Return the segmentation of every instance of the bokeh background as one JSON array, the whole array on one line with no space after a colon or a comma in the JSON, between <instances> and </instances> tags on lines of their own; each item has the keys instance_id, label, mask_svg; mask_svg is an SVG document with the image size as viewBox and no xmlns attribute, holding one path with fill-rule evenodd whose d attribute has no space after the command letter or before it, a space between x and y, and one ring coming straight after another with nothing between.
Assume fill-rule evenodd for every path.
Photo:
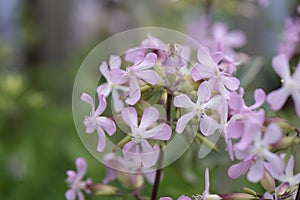
<instances>
[{"instance_id":1,"label":"bokeh background","mask_svg":"<svg viewBox=\"0 0 300 200\"><path fill-rule=\"evenodd\" d=\"M90 155L81 142L76 132L72 116L71 100L72 88L76 73L85 57L97 44L114 34L136 27L153 26L169 28L185 33L190 33L193 29L202 30L200 22L205 12L205 0L200 0L36 0L0 0L0 199L10 200L29 199L43 199L47 200L64 199L64 192L68 189L65 181L67 169L75 168L74 160L79 156L86 158L89 165L88 177L92 177L95 182L100 182L104 176L104 166ZM268 91L280 86L279 79L272 70L270 63L271 57L276 54L278 43L281 39L285 17L296 14L296 7L300 2L295 0L270 0L270 5L266 7L260 7L255 3L244 0L213 0L212 15L213 20L227 23L230 28L244 30L248 41L242 51L255 58L259 58L258 70L237 72L239 76L243 78L242 82L249 93L249 102L254 88L260 87ZM248 183L242 178L237 181L228 180L226 170L230 163L226 152L210 154L205 160L197 160L194 155L195 149L192 148L185 156L165 169L163 181L160 190L160 195L177 197L183 194L190 195L202 193L204 186L204 180L203 176L205 167L211 167L211 192L226 193L240 191L241 185L259 189L261 188ZM281 113L295 123L299 123L298 119L293 117L295 113ZM102 197L91 197L88 199L102 199ZM292 106L287 106L287 110L292 110ZM148 185L146 192L152 189ZM249 81L246 77L253 77ZM121 199L114 196L112 199Z\"/></svg>"}]
</instances>

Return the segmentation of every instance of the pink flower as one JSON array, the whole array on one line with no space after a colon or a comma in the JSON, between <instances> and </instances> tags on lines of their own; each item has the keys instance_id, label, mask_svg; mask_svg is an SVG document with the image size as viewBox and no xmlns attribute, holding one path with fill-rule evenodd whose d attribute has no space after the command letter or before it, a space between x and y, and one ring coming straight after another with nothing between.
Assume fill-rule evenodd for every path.
<instances>
[{"instance_id":1,"label":"pink flower","mask_svg":"<svg viewBox=\"0 0 300 200\"><path fill-rule=\"evenodd\" d=\"M132 157L137 156L141 159L141 162L145 168L153 166L156 162L158 157L159 151L158 149L151 146L147 140L149 139L156 140L169 140L171 136L172 132L170 126L164 123L155 126L155 122L159 119L159 113L157 109L153 107L147 107L144 111L140 122L138 126L138 118L136 110L132 107L128 107L123 109L121 113L124 120L131 130L130 136L132 136L132 140L124 145L123 150L124 158L127 160L132 159Z\"/></svg>"},{"instance_id":2,"label":"pink flower","mask_svg":"<svg viewBox=\"0 0 300 200\"><path fill-rule=\"evenodd\" d=\"M86 161L82 158L77 158L76 160L76 164L77 172L76 172L72 170L68 170L67 173L68 177L67 178L67 183L69 183L71 187L65 194L66 199L69 200L75 200L77 195L79 200L85 200L82 190L89 194L90 192L90 190L86 187L92 183L91 179L87 179L86 181L82 181L82 179L84 176L87 170L87 165Z\"/></svg>"},{"instance_id":3,"label":"pink flower","mask_svg":"<svg viewBox=\"0 0 300 200\"><path fill-rule=\"evenodd\" d=\"M228 175L232 178L237 178L249 170L247 177L249 181L253 182L257 182L263 177L264 167L264 162L268 162L272 167L276 173L280 174L283 170L283 166L281 161L278 155L273 153L269 150L270 146L280 140L282 135L280 127L276 124L270 124L267 128L265 132L263 139L262 136L261 127L253 126L252 130L253 136L253 140L252 144L250 144L246 150L241 150L235 147L235 154L238 159L244 159L242 162L231 166L228 171Z\"/></svg>"},{"instance_id":4,"label":"pink flower","mask_svg":"<svg viewBox=\"0 0 300 200\"><path fill-rule=\"evenodd\" d=\"M176 126L176 133L182 133L189 122L191 120L196 116L200 119L200 130L203 134L207 136L213 134L220 126L217 121L210 116L208 116L206 112L209 110L217 111L219 107L221 107L223 103L221 95L217 95L211 98L211 92L209 87L208 89L208 83L205 81L199 86L198 91L198 98L196 103L192 102L192 100L185 94L178 95L174 99L174 107L184 108L188 110L189 112L181 116L178 120Z\"/></svg>"},{"instance_id":5,"label":"pink flower","mask_svg":"<svg viewBox=\"0 0 300 200\"><path fill-rule=\"evenodd\" d=\"M246 105L242 96L243 94L239 95L235 93L230 94L229 103L230 113L231 117L227 124L226 129L229 138L237 139L242 137L241 141L237 145L239 149L244 149L251 143L253 139L252 128L253 126L262 127L265 119L264 109L260 109L259 111L252 111L255 109L259 108L264 102L266 98L265 92L261 89L256 89L254 95L255 103L249 107Z\"/></svg>"},{"instance_id":6,"label":"pink flower","mask_svg":"<svg viewBox=\"0 0 300 200\"><path fill-rule=\"evenodd\" d=\"M145 177L147 181L151 184L153 184L155 180L156 171L154 169L148 168L146 169L142 167L140 159L137 157L132 157L131 159L127 160L121 157L117 156L113 153L108 153L110 154L106 154L104 158L104 162L106 166L106 176L103 181L104 184L107 184L117 178L122 182L123 181L128 187L132 188L136 188L136 186L140 186L141 182L142 184L143 182L139 180L144 178L141 176Z\"/></svg>"},{"instance_id":7,"label":"pink flower","mask_svg":"<svg viewBox=\"0 0 300 200\"><path fill-rule=\"evenodd\" d=\"M300 61L293 75L291 76L290 74L289 61L286 55L281 54L273 58L272 65L273 63L273 68L280 77L283 84L282 87L270 93L267 98L267 101L270 105L272 109L277 111L281 109L285 103L288 97L291 95L294 101L295 105L295 109L298 116L300 117Z\"/></svg>"},{"instance_id":8,"label":"pink flower","mask_svg":"<svg viewBox=\"0 0 300 200\"><path fill-rule=\"evenodd\" d=\"M120 69L113 69L110 71L110 75L112 83L117 84L123 84L129 82L129 96L126 100L126 101L129 105L133 105L137 103L141 97L141 93L138 80L142 80L149 84L154 85L159 81L159 77L157 73L153 70L149 70L156 64L157 57L155 53L150 53L145 56L144 60L132 66L127 68L126 71L124 71Z\"/></svg>"},{"instance_id":9,"label":"pink flower","mask_svg":"<svg viewBox=\"0 0 300 200\"><path fill-rule=\"evenodd\" d=\"M106 117L102 116L100 116L104 111L105 110L107 105L106 100L104 95L100 94L99 97L99 104L96 110L95 111L94 101L88 94L84 93L83 93L81 97L81 100L87 103L91 106L92 110L89 117L88 115L84 120L84 124L86 128L86 133L89 134L93 133L96 129L99 137L98 141L97 150L101 152L104 150L106 143L106 139L105 132L107 132L111 137L116 131L116 127L114 122L110 119Z\"/></svg>"},{"instance_id":10,"label":"pink flower","mask_svg":"<svg viewBox=\"0 0 300 200\"><path fill-rule=\"evenodd\" d=\"M246 38L245 34L241 31L237 30L231 31L229 32L226 24L219 22L218 22L213 25L212 30L212 34L213 38L212 41L214 48L213 50L218 51L223 51L232 56L236 55L233 49L234 48L239 48L246 44Z\"/></svg>"},{"instance_id":11,"label":"pink flower","mask_svg":"<svg viewBox=\"0 0 300 200\"><path fill-rule=\"evenodd\" d=\"M112 83L111 80L109 68L112 70L113 69L120 69L121 65L121 60L119 56L111 55L109 59L109 67L106 62L104 62L100 65L99 69L101 73L105 78L107 82L102 84L98 86L97 91L98 94L103 94L106 98L111 92L112 96L112 100L114 109L116 112L120 112L124 107L124 103L120 98L120 91L124 93L128 92L129 88L127 87Z\"/></svg>"},{"instance_id":12,"label":"pink flower","mask_svg":"<svg viewBox=\"0 0 300 200\"><path fill-rule=\"evenodd\" d=\"M192 78L196 81L198 81L202 79L208 79L208 84L211 90L215 89L228 98L229 94L228 90L233 91L237 90L239 86L240 83L238 79L227 73L223 71L219 68L218 64L225 56L222 52L218 52L211 55L210 54L208 49L204 47L199 47L197 56L199 63L195 64L192 70Z\"/></svg>"}]
</instances>

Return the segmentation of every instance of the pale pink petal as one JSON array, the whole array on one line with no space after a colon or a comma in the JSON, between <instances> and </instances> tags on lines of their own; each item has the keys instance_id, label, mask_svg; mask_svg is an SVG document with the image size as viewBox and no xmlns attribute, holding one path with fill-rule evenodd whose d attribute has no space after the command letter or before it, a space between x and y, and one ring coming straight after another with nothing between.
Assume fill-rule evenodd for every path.
<instances>
[{"instance_id":1,"label":"pale pink petal","mask_svg":"<svg viewBox=\"0 0 300 200\"><path fill-rule=\"evenodd\" d=\"M299 91L292 93L292 97L294 101L295 106L295 110L299 118L300 116L300 88Z\"/></svg>"},{"instance_id":2,"label":"pale pink petal","mask_svg":"<svg viewBox=\"0 0 300 200\"><path fill-rule=\"evenodd\" d=\"M243 132L243 123L239 120L235 120L237 121L230 122L226 128L227 128L228 133L231 138L236 139L240 138Z\"/></svg>"},{"instance_id":3,"label":"pale pink petal","mask_svg":"<svg viewBox=\"0 0 300 200\"><path fill-rule=\"evenodd\" d=\"M71 184L72 183L76 180L77 177L77 173L76 172L72 170L68 170L67 173L68 178L67 176L67 182Z\"/></svg>"},{"instance_id":4,"label":"pale pink petal","mask_svg":"<svg viewBox=\"0 0 300 200\"><path fill-rule=\"evenodd\" d=\"M85 174L87 170L87 164L85 160L86 159L84 159L80 157L76 159L75 164L76 162L77 175L77 179L82 179Z\"/></svg>"},{"instance_id":5,"label":"pale pink petal","mask_svg":"<svg viewBox=\"0 0 300 200\"><path fill-rule=\"evenodd\" d=\"M202 82L198 88L198 93L197 91L198 97L197 104L200 104L204 102L208 101L211 95L211 91L206 81L205 81L203 82Z\"/></svg>"},{"instance_id":6,"label":"pale pink petal","mask_svg":"<svg viewBox=\"0 0 300 200\"><path fill-rule=\"evenodd\" d=\"M294 162L294 158L291 154L291 156L287 164L285 169L285 173L287 176L288 177L293 177Z\"/></svg>"},{"instance_id":7,"label":"pale pink petal","mask_svg":"<svg viewBox=\"0 0 300 200\"><path fill-rule=\"evenodd\" d=\"M130 126L132 130L135 127L137 127L138 119L137 113L135 108L131 107L126 107L128 108L124 108L121 113L123 119L126 123L126 124Z\"/></svg>"},{"instance_id":8,"label":"pale pink petal","mask_svg":"<svg viewBox=\"0 0 300 200\"><path fill-rule=\"evenodd\" d=\"M77 192L78 200L85 200L84 194L79 190L77 190Z\"/></svg>"},{"instance_id":9,"label":"pale pink petal","mask_svg":"<svg viewBox=\"0 0 300 200\"><path fill-rule=\"evenodd\" d=\"M106 136L102 128L101 127L97 127L98 138L97 151L102 152L104 151L106 144Z\"/></svg>"},{"instance_id":10,"label":"pale pink petal","mask_svg":"<svg viewBox=\"0 0 300 200\"><path fill-rule=\"evenodd\" d=\"M183 94L176 96L174 99L174 106L177 107L184 108L193 109L195 107L195 103L192 102L190 98L186 95L184 94Z\"/></svg>"},{"instance_id":11,"label":"pale pink petal","mask_svg":"<svg viewBox=\"0 0 300 200\"><path fill-rule=\"evenodd\" d=\"M129 96L126 100L126 104L127 103L130 105L135 105L139 100L141 96L141 92L139 86L137 78L134 76L130 78L129 87Z\"/></svg>"},{"instance_id":12,"label":"pale pink petal","mask_svg":"<svg viewBox=\"0 0 300 200\"><path fill-rule=\"evenodd\" d=\"M212 69L207 67L207 66L197 63L193 66L191 73L193 80L196 81L201 80L199 79L209 78L213 77L215 71Z\"/></svg>"},{"instance_id":13,"label":"pale pink petal","mask_svg":"<svg viewBox=\"0 0 300 200\"><path fill-rule=\"evenodd\" d=\"M99 120L98 118L101 128L111 136L116 132L116 126L113 120L110 119L106 117L99 117Z\"/></svg>"},{"instance_id":14,"label":"pale pink petal","mask_svg":"<svg viewBox=\"0 0 300 200\"><path fill-rule=\"evenodd\" d=\"M256 89L254 93L254 95L255 103L251 106L248 108L252 109L256 109L261 106L262 106L266 99L266 93L261 89Z\"/></svg>"},{"instance_id":15,"label":"pale pink petal","mask_svg":"<svg viewBox=\"0 0 300 200\"><path fill-rule=\"evenodd\" d=\"M185 128L190 120L195 116L196 116L196 113L194 112L190 112L186 114L185 114L178 119L176 126L176 132L178 133L182 133Z\"/></svg>"},{"instance_id":16,"label":"pale pink petal","mask_svg":"<svg viewBox=\"0 0 300 200\"><path fill-rule=\"evenodd\" d=\"M182 195L176 200L192 200L190 197L183 195Z\"/></svg>"},{"instance_id":17,"label":"pale pink petal","mask_svg":"<svg viewBox=\"0 0 300 200\"><path fill-rule=\"evenodd\" d=\"M76 191L73 189L69 189L65 194L65 198L68 200L75 200L76 196Z\"/></svg>"},{"instance_id":18,"label":"pale pink petal","mask_svg":"<svg viewBox=\"0 0 300 200\"><path fill-rule=\"evenodd\" d=\"M174 200L170 197L162 197L158 200Z\"/></svg>"},{"instance_id":19,"label":"pale pink petal","mask_svg":"<svg viewBox=\"0 0 300 200\"><path fill-rule=\"evenodd\" d=\"M214 63L218 64L225 58L225 54L222 52L216 52L211 55L214 62Z\"/></svg>"},{"instance_id":20,"label":"pale pink petal","mask_svg":"<svg viewBox=\"0 0 300 200\"><path fill-rule=\"evenodd\" d=\"M147 50L146 48L131 48L127 50L125 54L125 60L132 63L138 63L142 61L144 59L145 55L145 54Z\"/></svg>"},{"instance_id":21,"label":"pale pink petal","mask_svg":"<svg viewBox=\"0 0 300 200\"><path fill-rule=\"evenodd\" d=\"M99 69L101 73L105 78L105 79L109 81L110 79L109 69L107 64L105 61L103 62L102 63L99 68Z\"/></svg>"},{"instance_id":22,"label":"pale pink petal","mask_svg":"<svg viewBox=\"0 0 300 200\"><path fill-rule=\"evenodd\" d=\"M157 161L158 157L154 156L157 155L153 150L153 149L150 144L149 144L147 140L142 140L140 144L141 146L141 159L143 166L147 168L153 166Z\"/></svg>"},{"instance_id":23,"label":"pale pink petal","mask_svg":"<svg viewBox=\"0 0 300 200\"><path fill-rule=\"evenodd\" d=\"M263 161L261 160L257 160L255 164L251 166L249 171L247 175L247 179L250 181L255 183L262 179L264 171Z\"/></svg>"},{"instance_id":24,"label":"pale pink petal","mask_svg":"<svg viewBox=\"0 0 300 200\"><path fill-rule=\"evenodd\" d=\"M102 180L103 184L107 184L113 180L116 179L116 170L107 166L106 167L106 175L103 180L103 182Z\"/></svg>"},{"instance_id":25,"label":"pale pink petal","mask_svg":"<svg viewBox=\"0 0 300 200\"><path fill-rule=\"evenodd\" d=\"M280 128L277 124L273 123L271 124L270 124L267 128L265 132L265 135L262 141L262 143L266 145L270 145L275 143L279 141L280 140L282 136L282 132Z\"/></svg>"},{"instance_id":26,"label":"pale pink petal","mask_svg":"<svg viewBox=\"0 0 300 200\"><path fill-rule=\"evenodd\" d=\"M149 172L143 173L144 176L149 183L153 185L155 181L156 173L156 171L151 171L153 172Z\"/></svg>"},{"instance_id":27,"label":"pale pink petal","mask_svg":"<svg viewBox=\"0 0 300 200\"><path fill-rule=\"evenodd\" d=\"M255 134L260 134L260 127L257 126L257 124L249 123L245 123L244 126L244 133L243 131L241 139L236 145L236 147L240 150L244 150L250 145L253 140Z\"/></svg>"},{"instance_id":28,"label":"pale pink petal","mask_svg":"<svg viewBox=\"0 0 300 200\"><path fill-rule=\"evenodd\" d=\"M206 47L200 46L198 50L197 55L198 61L202 64L206 66L206 67L211 69L211 71L215 71L216 70L216 66L211 56L208 48Z\"/></svg>"},{"instance_id":29,"label":"pale pink petal","mask_svg":"<svg viewBox=\"0 0 300 200\"><path fill-rule=\"evenodd\" d=\"M267 99L267 101L270 105L272 109L276 111L281 109L285 103L287 99L290 94L290 93L286 88L282 87L268 94Z\"/></svg>"},{"instance_id":30,"label":"pale pink petal","mask_svg":"<svg viewBox=\"0 0 300 200\"><path fill-rule=\"evenodd\" d=\"M214 119L209 116L205 115L200 117L200 130L203 134L203 135L207 136L213 134L219 127L220 129L220 126L215 119Z\"/></svg>"},{"instance_id":31,"label":"pale pink petal","mask_svg":"<svg viewBox=\"0 0 300 200\"><path fill-rule=\"evenodd\" d=\"M97 89L98 96L100 94L102 94L106 97L109 95L112 89L110 85L108 83L104 83L100 85L99 85Z\"/></svg>"},{"instance_id":32,"label":"pale pink petal","mask_svg":"<svg viewBox=\"0 0 300 200\"><path fill-rule=\"evenodd\" d=\"M126 143L123 148L122 150L124 157L125 160L129 160L133 158L138 155L139 152L140 154L140 149L138 144L132 141L131 141L127 143Z\"/></svg>"},{"instance_id":33,"label":"pale pink petal","mask_svg":"<svg viewBox=\"0 0 300 200\"><path fill-rule=\"evenodd\" d=\"M153 107L149 107L145 109L142 116L139 128L146 130L149 127L158 120L159 116L159 113L157 109Z\"/></svg>"},{"instance_id":34,"label":"pale pink petal","mask_svg":"<svg viewBox=\"0 0 300 200\"><path fill-rule=\"evenodd\" d=\"M110 72L110 81L115 84L123 84L129 81L129 77L126 73L126 72L120 69L112 69Z\"/></svg>"},{"instance_id":35,"label":"pale pink petal","mask_svg":"<svg viewBox=\"0 0 300 200\"><path fill-rule=\"evenodd\" d=\"M116 55L111 55L109 59L109 63L110 69L120 69L121 65L121 60L120 56Z\"/></svg>"},{"instance_id":36,"label":"pale pink petal","mask_svg":"<svg viewBox=\"0 0 300 200\"><path fill-rule=\"evenodd\" d=\"M229 168L228 172L228 176L233 179L236 179L247 172L251 165L252 165L253 161L251 159L247 159L239 163L233 165Z\"/></svg>"},{"instance_id":37,"label":"pale pink petal","mask_svg":"<svg viewBox=\"0 0 300 200\"><path fill-rule=\"evenodd\" d=\"M145 131L143 135L143 138L147 139L162 140L169 140L171 136L172 132L172 130L169 125L165 124L158 124L160 125L156 126L152 129Z\"/></svg>"},{"instance_id":38,"label":"pale pink petal","mask_svg":"<svg viewBox=\"0 0 300 200\"><path fill-rule=\"evenodd\" d=\"M83 122L86 128L85 131L87 134L90 134L94 132L97 126L97 124L95 124L95 121L93 117L86 117Z\"/></svg>"},{"instance_id":39,"label":"pale pink petal","mask_svg":"<svg viewBox=\"0 0 300 200\"><path fill-rule=\"evenodd\" d=\"M297 66L294 72L292 77L294 78L292 79L300 80L300 58Z\"/></svg>"},{"instance_id":40,"label":"pale pink petal","mask_svg":"<svg viewBox=\"0 0 300 200\"><path fill-rule=\"evenodd\" d=\"M226 41L228 45L229 46L234 48L238 48L243 46L246 42L246 37L244 33L245 32L239 31L231 31L228 35L227 33Z\"/></svg>"},{"instance_id":41,"label":"pale pink petal","mask_svg":"<svg viewBox=\"0 0 300 200\"><path fill-rule=\"evenodd\" d=\"M242 97L240 95L236 94L235 95L234 93L230 95L229 102L229 108L235 112L237 115L237 113L241 113L244 107L244 101Z\"/></svg>"},{"instance_id":42,"label":"pale pink petal","mask_svg":"<svg viewBox=\"0 0 300 200\"><path fill-rule=\"evenodd\" d=\"M99 103L97 108L95 112L95 116L98 116L102 114L106 108L107 106L106 97L102 94L100 94L98 95L99 99Z\"/></svg>"},{"instance_id":43,"label":"pale pink petal","mask_svg":"<svg viewBox=\"0 0 300 200\"><path fill-rule=\"evenodd\" d=\"M290 76L289 61L288 57L286 55L282 54L275 56L272 60L272 62L273 68L276 72L283 80L287 80Z\"/></svg>"},{"instance_id":44,"label":"pale pink petal","mask_svg":"<svg viewBox=\"0 0 300 200\"><path fill-rule=\"evenodd\" d=\"M81 98L81 100L87 103L91 106L92 110L93 113L94 111L94 101L91 97L91 96L85 93L83 93L80 98Z\"/></svg>"},{"instance_id":45,"label":"pale pink petal","mask_svg":"<svg viewBox=\"0 0 300 200\"><path fill-rule=\"evenodd\" d=\"M134 66L133 67L133 68L135 72L143 70L146 70L153 67L156 63L157 59L157 55L154 53L148 53L145 57L143 61L140 63Z\"/></svg>"},{"instance_id":46,"label":"pale pink petal","mask_svg":"<svg viewBox=\"0 0 300 200\"><path fill-rule=\"evenodd\" d=\"M223 79L224 84L226 87L227 88L230 90L234 91L238 89L240 84L240 83L239 79L235 78L236 77L226 76L222 76L222 81Z\"/></svg>"},{"instance_id":47,"label":"pale pink petal","mask_svg":"<svg viewBox=\"0 0 300 200\"><path fill-rule=\"evenodd\" d=\"M135 75L140 79L144 80L146 82L151 84L152 85L156 85L159 80L159 76L155 71L151 70L142 70L144 71L135 72Z\"/></svg>"},{"instance_id":48,"label":"pale pink petal","mask_svg":"<svg viewBox=\"0 0 300 200\"><path fill-rule=\"evenodd\" d=\"M274 170L274 172L277 172L278 174L278 175L282 173L284 169L284 167L283 163L278 155L270 152L268 151L264 151L264 157L270 164Z\"/></svg>"},{"instance_id":49,"label":"pale pink petal","mask_svg":"<svg viewBox=\"0 0 300 200\"><path fill-rule=\"evenodd\" d=\"M205 170L205 184L204 197L206 193L206 195L209 194L210 183L209 176L209 170L207 167Z\"/></svg>"}]
</instances>

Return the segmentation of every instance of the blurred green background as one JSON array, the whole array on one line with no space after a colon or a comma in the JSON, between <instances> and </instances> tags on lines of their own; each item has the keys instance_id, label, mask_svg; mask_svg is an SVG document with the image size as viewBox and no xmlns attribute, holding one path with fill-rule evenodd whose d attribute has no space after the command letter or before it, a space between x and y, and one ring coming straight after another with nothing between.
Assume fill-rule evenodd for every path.
<instances>
[{"instance_id":1,"label":"blurred green background","mask_svg":"<svg viewBox=\"0 0 300 200\"><path fill-rule=\"evenodd\" d=\"M92 48L111 35L131 28L147 26L156 26L169 28L186 33L190 26L195 26L204 13L205 0L155 0L151 1L143 0L139 1L131 0L0 0L0 159L0 199L10 200L27 199L43 199L47 200L64 199L64 192L68 189L65 181L67 169L75 169L75 158L81 156L88 160L89 168L87 176L92 178L96 182L100 182L104 176L104 166L90 155L81 142L76 132L72 117L71 102L72 88L76 73L85 57ZM268 91L279 86L279 79L272 70L270 64L271 56L276 53L276 46L280 39L284 18L295 13L297 1L271 0L269 7L263 8L247 1L227 0L214 0L213 15L214 20L218 20L228 23L230 27L244 30L248 38L248 42L243 51L252 56L260 56L265 61L259 75L255 76L255 84L243 85L251 91L257 87L261 87ZM192 148L185 156L165 169L163 181L160 190L160 195L177 197L183 194L190 195L202 193L204 186L204 180L203 176L205 167L211 167L211 192L226 193L240 191L240 186L256 187L246 182L244 177L237 181L228 180L226 170L229 165L229 158L225 152L218 154L212 153L204 160L197 160L192 153L197 150ZM92 197L88 199L103 199L98 197ZM146 192L152 189L148 186ZM294 122L299 123L295 117Z\"/></svg>"}]
</instances>

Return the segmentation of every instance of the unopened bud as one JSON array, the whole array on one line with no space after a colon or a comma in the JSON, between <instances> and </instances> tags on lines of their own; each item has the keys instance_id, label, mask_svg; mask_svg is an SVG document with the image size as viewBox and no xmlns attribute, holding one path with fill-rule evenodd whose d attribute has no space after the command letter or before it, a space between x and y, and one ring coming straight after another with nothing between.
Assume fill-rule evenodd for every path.
<instances>
[{"instance_id":1,"label":"unopened bud","mask_svg":"<svg viewBox=\"0 0 300 200\"><path fill-rule=\"evenodd\" d=\"M249 194L241 193L234 193L230 194L222 194L218 196L221 196L221 199L240 200L250 200L255 199L255 196Z\"/></svg>"},{"instance_id":2,"label":"unopened bud","mask_svg":"<svg viewBox=\"0 0 300 200\"><path fill-rule=\"evenodd\" d=\"M275 181L274 179L268 170L264 170L264 174L263 177L260 182L264 189L271 194L273 194L275 190Z\"/></svg>"},{"instance_id":3,"label":"unopened bud","mask_svg":"<svg viewBox=\"0 0 300 200\"><path fill-rule=\"evenodd\" d=\"M165 104L167 100L168 94L166 89L165 88L162 92L161 99L160 100L160 104L163 105Z\"/></svg>"},{"instance_id":4,"label":"unopened bud","mask_svg":"<svg viewBox=\"0 0 300 200\"><path fill-rule=\"evenodd\" d=\"M275 150L284 149L288 148L299 143L299 138L294 135L292 136L288 136L281 139L279 141L272 145L272 146Z\"/></svg>"},{"instance_id":5,"label":"unopened bud","mask_svg":"<svg viewBox=\"0 0 300 200\"><path fill-rule=\"evenodd\" d=\"M123 192L119 189L115 187L109 185L103 184L92 184L89 189L93 190L92 191L95 195L106 196L117 195L121 195Z\"/></svg>"},{"instance_id":6,"label":"unopened bud","mask_svg":"<svg viewBox=\"0 0 300 200\"><path fill-rule=\"evenodd\" d=\"M248 188L244 187L243 189L242 187L242 191L248 194L255 196L257 195L257 192L255 190Z\"/></svg>"},{"instance_id":7,"label":"unopened bud","mask_svg":"<svg viewBox=\"0 0 300 200\"><path fill-rule=\"evenodd\" d=\"M118 179L124 187L128 188L129 189L137 189L143 186L144 182L144 178L143 178L142 174L138 173L129 173L118 171L117 170L117 175Z\"/></svg>"}]
</instances>

